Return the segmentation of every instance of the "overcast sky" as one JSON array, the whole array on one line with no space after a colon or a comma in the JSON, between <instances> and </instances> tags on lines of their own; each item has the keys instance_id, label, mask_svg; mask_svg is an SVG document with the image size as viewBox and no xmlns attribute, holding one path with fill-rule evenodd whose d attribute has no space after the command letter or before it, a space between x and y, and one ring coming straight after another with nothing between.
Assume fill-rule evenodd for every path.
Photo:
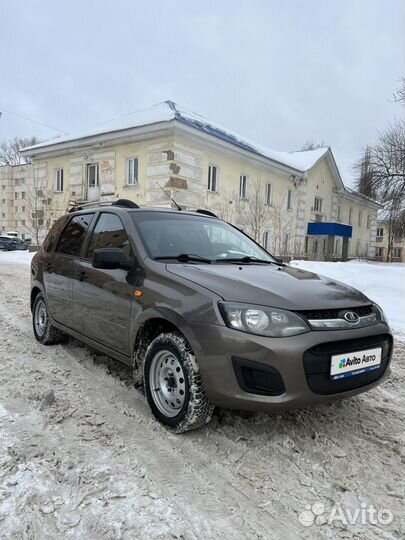
<instances>
[{"instance_id":1,"label":"overcast sky","mask_svg":"<svg viewBox=\"0 0 405 540\"><path fill-rule=\"evenodd\" d=\"M26 135L37 135L47 140L58 133L5 112L23 115L70 133L90 127L105 120L169 99L177 102L251 139L276 150L299 150L307 139L331 145L345 181L351 183L351 165L366 144L374 142L378 133L404 112L391 98L405 71L405 2L401 0L248 0L185 1L123 0L0 0L0 123L0 139Z\"/></svg>"}]
</instances>

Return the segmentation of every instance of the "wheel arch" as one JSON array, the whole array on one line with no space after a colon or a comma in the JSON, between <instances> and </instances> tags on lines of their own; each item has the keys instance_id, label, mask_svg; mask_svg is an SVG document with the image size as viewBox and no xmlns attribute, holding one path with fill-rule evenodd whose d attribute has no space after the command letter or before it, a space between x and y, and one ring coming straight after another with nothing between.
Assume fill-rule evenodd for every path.
<instances>
[{"instance_id":1,"label":"wheel arch","mask_svg":"<svg viewBox=\"0 0 405 540\"><path fill-rule=\"evenodd\" d=\"M149 345L159 334L167 332L180 332L188 342L194 351L198 346L185 320L180 316L170 310L164 311L152 310L148 313L144 313L141 321L138 321L137 329L133 341L134 345L132 359L133 372L135 385L142 386L142 371L144 356Z\"/></svg>"}]
</instances>

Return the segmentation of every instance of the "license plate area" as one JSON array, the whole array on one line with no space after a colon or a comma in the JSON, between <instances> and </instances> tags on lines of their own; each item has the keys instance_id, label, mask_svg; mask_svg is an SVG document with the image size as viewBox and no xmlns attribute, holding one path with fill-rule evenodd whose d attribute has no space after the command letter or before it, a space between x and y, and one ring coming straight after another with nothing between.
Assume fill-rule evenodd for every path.
<instances>
[{"instance_id":1,"label":"license plate area","mask_svg":"<svg viewBox=\"0 0 405 540\"><path fill-rule=\"evenodd\" d=\"M378 346L378 348L369 349L347 353L334 355L331 356L330 371L330 378L333 380L337 380L362 374L379 368L381 364L382 348Z\"/></svg>"}]
</instances>

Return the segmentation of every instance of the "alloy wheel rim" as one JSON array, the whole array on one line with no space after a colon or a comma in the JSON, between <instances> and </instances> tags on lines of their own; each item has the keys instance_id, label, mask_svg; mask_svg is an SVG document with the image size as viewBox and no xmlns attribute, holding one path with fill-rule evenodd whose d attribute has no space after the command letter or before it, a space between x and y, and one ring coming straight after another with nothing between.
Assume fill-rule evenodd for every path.
<instances>
[{"instance_id":1,"label":"alloy wheel rim","mask_svg":"<svg viewBox=\"0 0 405 540\"><path fill-rule=\"evenodd\" d=\"M150 389L154 403L160 412L166 416L171 418L177 416L183 407L185 400L185 378L183 368L177 358L171 351L163 350L156 353L151 362L149 374L149 381Z\"/></svg>"},{"instance_id":2,"label":"alloy wheel rim","mask_svg":"<svg viewBox=\"0 0 405 540\"><path fill-rule=\"evenodd\" d=\"M43 337L45 333L47 325L47 311L45 303L42 299L36 304L34 316L34 321L36 332L39 337Z\"/></svg>"}]
</instances>

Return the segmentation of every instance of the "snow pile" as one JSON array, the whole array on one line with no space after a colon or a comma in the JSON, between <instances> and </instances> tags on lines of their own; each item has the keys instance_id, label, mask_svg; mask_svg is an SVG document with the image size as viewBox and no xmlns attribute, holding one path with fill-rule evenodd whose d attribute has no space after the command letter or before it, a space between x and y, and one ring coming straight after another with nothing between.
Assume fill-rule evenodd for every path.
<instances>
[{"instance_id":1,"label":"snow pile","mask_svg":"<svg viewBox=\"0 0 405 540\"><path fill-rule=\"evenodd\" d=\"M36 252L30 252L27 250L25 251L8 251L6 252L0 251L0 263L4 263L23 264L29 265L32 259Z\"/></svg>"},{"instance_id":2,"label":"snow pile","mask_svg":"<svg viewBox=\"0 0 405 540\"><path fill-rule=\"evenodd\" d=\"M342 282L354 287L359 290L382 307L388 318L391 327L398 337L405 341L405 264L390 264L359 262L325 262L293 260L290 265L323 275Z\"/></svg>"}]
</instances>

